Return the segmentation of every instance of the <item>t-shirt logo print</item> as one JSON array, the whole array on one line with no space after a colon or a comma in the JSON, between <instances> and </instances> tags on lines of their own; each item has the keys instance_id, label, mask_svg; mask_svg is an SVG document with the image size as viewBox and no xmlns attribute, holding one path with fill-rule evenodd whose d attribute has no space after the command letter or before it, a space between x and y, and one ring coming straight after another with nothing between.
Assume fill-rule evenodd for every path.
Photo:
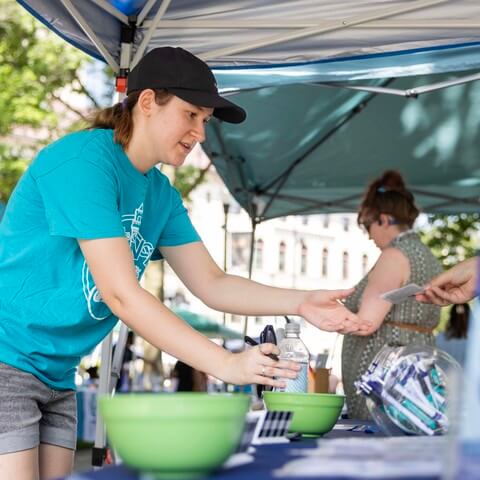
<instances>
[{"instance_id":1,"label":"t-shirt logo print","mask_svg":"<svg viewBox=\"0 0 480 480\"><path fill-rule=\"evenodd\" d=\"M136 272L137 278L140 278L154 250L154 246L143 237L140 232L140 228L143 214L143 202L135 211L133 215L131 214L122 216L122 222L130 247L132 251L136 268Z\"/></svg>"},{"instance_id":2,"label":"t-shirt logo print","mask_svg":"<svg viewBox=\"0 0 480 480\"><path fill-rule=\"evenodd\" d=\"M134 213L122 215L122 224L131 249L133 254L135 265L137 278L140 278L154 250L153 244L144 239L140 232L140 228L143 214L143 202L139 207L135 209ZM103 301L98 291L86 262L84 262L82 272L82 278L83 290L87 303L89 313L92 318L96 320L103 320L111 315L111 311Z\"/></svg>"}]
</instances>

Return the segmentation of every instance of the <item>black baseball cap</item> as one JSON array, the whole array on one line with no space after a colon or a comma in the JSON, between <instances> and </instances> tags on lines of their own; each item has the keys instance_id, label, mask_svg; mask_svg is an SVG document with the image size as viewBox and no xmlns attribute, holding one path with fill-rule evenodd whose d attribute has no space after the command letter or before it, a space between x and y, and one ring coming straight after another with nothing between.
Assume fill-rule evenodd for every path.
<instances>
[{"instance_id":1,"label":"black baseball cap","mask_svg":"<svg viewBox=\"0 0 480 480\"><path fill-rule=\"evenodd\" d=\"M242 123L246 117L245 110L219 95L215 78L207 64L189 52L179 47L160 47L149 51L129 73L127 83L127 95L133 92L146 89L164 89L178 97L196 106L214 108L213 116L230 123Z\"/></svg>"}]
</instances>

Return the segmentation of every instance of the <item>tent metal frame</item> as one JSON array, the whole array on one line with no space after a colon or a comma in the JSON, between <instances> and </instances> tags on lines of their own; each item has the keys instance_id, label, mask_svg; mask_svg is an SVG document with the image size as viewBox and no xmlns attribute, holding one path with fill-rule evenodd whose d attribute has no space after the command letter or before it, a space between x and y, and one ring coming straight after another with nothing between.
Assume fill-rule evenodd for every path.
<instances>
[{"instance_id":1,"label":"tent metal frame","mask_svg":"<svg viewBox=\"0 0 480 480\"><path fill-rule=\"evenodd\" d=\"M254 218L258 224L263 220L266 213L275 199L279 197L282 188L294 170L309 156L309 154L320 146L332 136L338 130L358 114L363 111L370 101L376 96L376 92L371 94L368 98L364 99L352 108L348 114L346 115L314 144L299 157L292 162L284 171L266 185L255 187L255 190L249 190L243 176L243 172L241 168L239 170L240 177L242 180L243 191L251 194L247 205L247 209L252 219ZM262 209L258 209L256 204L253 200L264 195L269 197ZM388 79L383 82L384 86L388 85L393 79ZM267 192L275 186L274 193ZM221 137L218 131L216 131L219 141ZM312 200L313 204L318 205L318 202Z\"/></svg>"},{"instance_id":2,"label":"tent metal frame","mask_svg":"<svg viewBox=\"0 0 480 480\"><path fill-rule=\"evenodd\" d=\"M156 29L174 29L178 28L187 29L229 29L250 30L252 27L259 30L265 29L272 30L272 29L285 30L302 29L316 27L326 28L332 24L320 21L301 21L303 22L284 20L285 21L277 20L274 22L270 22L263 20L234 21L198 20L161 20ZM408 28L419 29L438 28L449 29L453 30L471 28L480 28L480 22L472 21L454 21L447 23L426 20L418 21L411 20L407 23L399 20L382 20L376 21L372 20L365 24L361 24L349 25L349 28L354 29L379 28L377 29ZM145 27L150 26L150 19L144 22ZM97 2L98 0L90 0Z\"/></svg>"},{"instance_id":3,"label":"tent metal frame","mask_svg":"<svg viewBox=\"0 0 480 480\"><path fill-rule=\"evenodd\" d=\"M314 21L310 22L292 23L287 20L271 22L259 21L242 21L234 22L191 20L161 20L173 0L163 0L153 19L145 19L156 3L156 0L148 0L138 15L128 16L119 11L105 0L89 0L94 4L119 20L126 27L134 29L141 27L146 29L145 35L137 49L133 58L128 60L128 65L122 67L122 51L119 65L102 42L89 26L85 19L73 4L73 0L60 0L115 73L119 73L122 68L131 69L136 65L147 49L150 40L157 29L165 29L180 28L184 29L199 28L219 29L226 28L251 29L284 29L296 31L271 36L255 42L246 42L228 47L202 53L198 56L206 61L248 51L267 46L276 45L290 41L344 29L361 28L402 28L406 26L419 29L440 27L449 29L478 28L480 24L478 21L467 22L463 21L446 23L431 21L407 22L384 19L416 11L448 2L450 0L417 0L408 6L380 8L375 14L354 16L340 21L330 22ZM390 93L409 97L437 89L468 82L480 79L480 73L440 84L434 84L407 90L383 89L376 87L349 86L345 84L326 83L323 85L382 93Z\"/></svg>"},{"instance_id":4,"label":"tent metal frame","mask_svg":"<svg viewBox=\"0 0 480 480\"><path fill-rule=\"evenodd\" d=\"M362 91L376 93L389 94L401 96L408 98L416 98L422 94L431 92L475 81L480 80L480 73L477 73L450 80L412 88L403 90L391 88L387 88L380 86L358 85L351 85L344 83L321 82L315 84L318 85L336 88L345 88L345 89Z\"/></svg>"}]
</instances>

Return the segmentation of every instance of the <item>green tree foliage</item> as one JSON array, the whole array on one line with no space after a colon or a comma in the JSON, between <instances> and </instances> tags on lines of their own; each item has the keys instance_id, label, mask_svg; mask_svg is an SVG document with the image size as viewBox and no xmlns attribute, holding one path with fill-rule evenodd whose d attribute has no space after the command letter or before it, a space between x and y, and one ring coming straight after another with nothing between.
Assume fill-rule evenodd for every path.
<instances>
[{"instance_id":1,"label":"green tree foliage","mask_svg":"<svg viewBox=\"0 0 480 480\"><path fill-rule=\"evenodd\" d=\"M190 193L199 185L205 180L205 176L207 172L212 164L210 162L207 167L202 169L189 165L183 167L175 170L173 184L179 191L181 195L186 201L190 201Z\"/></svg>"},{"instance_id":2,"label":"green tree foliage","mask_svg":"<svg viewBox=\"0 0 480 480\"><path fill-rule=\"evenodd\" d=\"M94 104L96 103L79 79L79 71L90 61L87 56L67 44L40 24L37 20L12 0L0 0L0 99L0 201L6 202L13 187L39 147L51 141L70 129L73 124L84 118L84 114L61 99L61 93L67 91L86 96Z\"/></svg>"},{"instance_id":3,"label":"green tree foliage","mask_svg":"<svg viewBox=\"0 0 480 480\"><path fill-rule=\"evenodd\" d=\"M93 61L86 55L68 44L49 30L13 0L0 0L0 86L0 196L0 202L6 202L19 178L39 149L67 132L84 127L87 119L84 109L80 110L64 99L68 97L65 92L83 96L86 104L96 108L100 106L97 100L81 81L82 74ZM188 166L176 171L173 176L173 182L187 201L193 189L203 181L207 170ZM113 73L106 67L104 72L113 86ZM107 104L112 101L109 97Z\"/></svg>"},{"instance_id":4,"label":"green tree foliage","mask_svg":"<svg viewBox=\"0 0 480 480\"><path fill-rule=\"evenodd\" d=\"M422 239L426 245L430 247L435 255L442 263L445 268L448 268L460 261L475 255L478 245L478 234L480 223L480 216L477 214L461 214L457 215L428 215L428 226L423 229L421 233Z\"/></svg>"}]
</instances>

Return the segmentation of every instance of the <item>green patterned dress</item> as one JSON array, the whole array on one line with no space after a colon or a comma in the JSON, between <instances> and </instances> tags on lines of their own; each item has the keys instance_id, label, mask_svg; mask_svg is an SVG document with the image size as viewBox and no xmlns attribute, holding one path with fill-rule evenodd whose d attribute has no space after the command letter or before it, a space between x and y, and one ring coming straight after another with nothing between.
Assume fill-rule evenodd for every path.
<instances>
[{"instance_id":1,"label":"green patterned dress","mask_svg":"<svg viewBox=\"0 0 480 480\"><path fill-rule=\"evenodd\" d=\"M342 374L349 417L357 419L370 419L364 396L355 393L354 382L364 373L379 350L386 345L396 346L416 344L425 345L435 345L433 333L423 333L390 324L388 322L398 322L411 324L426 328L433 328L438 324L440 316L440 307L433 305L419 303L413 299L393 306L385 318L379 329L369 336L345 335L342 350ZM428 248L421 241L418 235L411 230L401 234L392 241L390 245L402 251L409 261L411 273L408 283L424 284L442 271L441 265ZM345 304L352 312L357 313L359 309L361 299L369 276L365 276L357 285L354 293L346 300Z\"/></svg>"}]
</instances>

